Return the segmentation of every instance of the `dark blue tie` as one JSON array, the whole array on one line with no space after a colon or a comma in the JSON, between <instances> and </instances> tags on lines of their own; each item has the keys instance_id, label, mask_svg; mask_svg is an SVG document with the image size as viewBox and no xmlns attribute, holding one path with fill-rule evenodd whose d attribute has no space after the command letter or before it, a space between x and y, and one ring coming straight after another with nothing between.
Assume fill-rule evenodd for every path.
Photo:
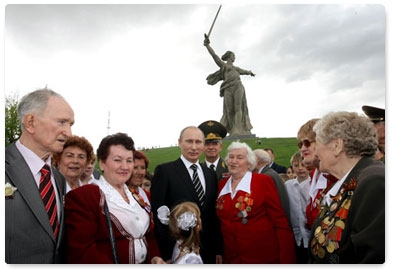
<instances>
[{"instance_id":1,"label":"dark blue tie","mask_svg":"<svg viewBox=\"0 0 395 273\"><path fill-rule=\"evenodd\" d=\"M197 166L196 164L192 164L190 168L193 170L193 174L192 181L199 200L200 206L203 206L204 204L204 191L200 180L197 171Z\"/></svg>"}]
</instances>

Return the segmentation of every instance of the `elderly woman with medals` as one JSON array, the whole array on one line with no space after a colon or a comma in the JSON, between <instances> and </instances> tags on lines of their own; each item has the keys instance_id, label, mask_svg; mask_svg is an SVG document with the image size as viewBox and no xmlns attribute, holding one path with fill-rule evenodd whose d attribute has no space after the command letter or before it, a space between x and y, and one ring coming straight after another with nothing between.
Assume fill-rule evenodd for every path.
<instances>
[{"instance_id":1,"label":"elderly woman with medals","mask_svg":"<svg viewBox=\"0 0 395 273\"><path fill-rule=\"evenodd\" d=\"M320 213L313 225L309 245L312 263L340 263L344 264L359 263L384 263L385 259L385 168L383 163L372 158L377 150L377 137L374 125L369 119L356 113L344 112L335 112L328 114L315 124L313 129L316 134L316 148L315 153L320 161L319 166L320 171L329 173L339 179L320 201Z\"/></svg>"},{"instance_id":2,"label":"elderly woman with medals","mask_svg":"<svg viewBox=\"0 0 395 273\"><path fill-rule=\"evenodd\" d=\"M276 187L271 177L264 174L253 173L256 163L256 156L246 143L234 142L228 148L228 153L225 159L229 168L230 177L222 179L219 183L219 194L216 204L217 214L220 220L224 243L224 253L223 262L236 264L295 263L294 240L293 233L288 222L286 214L282 207Z\"/></svg>"}]
</instances>

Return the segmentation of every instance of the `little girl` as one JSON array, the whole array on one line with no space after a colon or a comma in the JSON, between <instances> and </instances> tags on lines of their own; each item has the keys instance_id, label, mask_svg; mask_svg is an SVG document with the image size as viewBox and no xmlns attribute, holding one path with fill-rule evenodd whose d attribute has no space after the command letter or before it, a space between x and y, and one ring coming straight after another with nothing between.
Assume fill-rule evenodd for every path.
<instances>
[{"instance_id":1,"label":"little girl","mask_svg":"<svg viewBox=\"0 0 395 273\"><path fill-rule=\"evenodd\" d=\"M173 250L171 263L176 264L204 264L199 253L200 240L199 233L201 229L201 221L199 208L194 202L182 202L174 207L170 213L168 206L163 206L158 209L158 219L164 224L169 225L169 229L171 233L177 240Z\"/></svg>"}]
</instances>

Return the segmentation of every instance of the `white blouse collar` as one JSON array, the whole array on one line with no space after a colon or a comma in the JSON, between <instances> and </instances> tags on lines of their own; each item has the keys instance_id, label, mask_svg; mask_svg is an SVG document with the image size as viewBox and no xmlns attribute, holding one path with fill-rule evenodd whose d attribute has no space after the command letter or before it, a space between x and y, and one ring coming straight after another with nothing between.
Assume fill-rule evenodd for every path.
<instances>
[{"instance_id":1,"label":"white blouse collar","mask_svg":"<svg viewBox=\"0 0 395 273\"><path fill-rule=\"evenodd\" d=\"M111 184L107 182L104 176L100 176L99 180L94 181L92 184L94 184L98 185L105 195L107 200L112 203L117 205L117 206L128 209L131 205L133 207L137 205L138 205L131 193L126 184L123 185L124 189L125 192L129 200L130 204L126 203L125 201L121 195Z\"/></svg>"},{"instance_id":2,"label":"white blouse collar","mask_svg":"<svg viewBox=\"0 0 395 273\"><path fill-rule=\"evenodd\" d=\"M250 186L252 177L252 173L251 171L247 171L237 186L234 193L232 195L231 185L232 181L232 177L230 177L224 186L220 193L218 197L230 193L232 198L232 200L239 190L243 191L249 194L250 194Z\"/></svg>"}]
</instances>

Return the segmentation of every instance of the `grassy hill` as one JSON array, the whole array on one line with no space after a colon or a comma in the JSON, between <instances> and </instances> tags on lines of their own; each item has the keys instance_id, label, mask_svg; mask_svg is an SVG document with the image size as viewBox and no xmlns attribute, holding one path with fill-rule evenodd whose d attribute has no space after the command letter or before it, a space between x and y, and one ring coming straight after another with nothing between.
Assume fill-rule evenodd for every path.
<instances>
[{"instance_id":1,"label":"grassy hill","mask_svg":"<svg viewBox=\"0 0 395 273\"><path fill-rule=\"evenodd\" d=\"M256 139L241 140L241 142L246 142L253 150L256 149L271 148L274 150L276 163L277 163L286 167L290 165L290 157L298 150L296 138L258 138L262 142L258 144ZM144 151L150 161L148 169L149 172L153 173L156 166L163 163L175 160L180 157L181 152L179 147L175 146L176 147L157 148ZM223 148L221 154L222 158L226 156L227 148L232 141L228 140L229 141L223 141ZM202 155L202 160L204 157Z\"/></svg>"}]
</instances>

